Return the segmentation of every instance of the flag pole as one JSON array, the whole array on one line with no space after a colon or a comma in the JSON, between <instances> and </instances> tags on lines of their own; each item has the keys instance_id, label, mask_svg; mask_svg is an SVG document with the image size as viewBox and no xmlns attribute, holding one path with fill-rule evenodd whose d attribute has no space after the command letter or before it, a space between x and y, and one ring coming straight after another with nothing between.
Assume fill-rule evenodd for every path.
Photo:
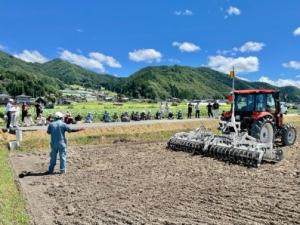
<instances>
[{"instance_id":1,"label":"flag pole","mask_svg":"<svg viewBox=\"0 0 300 225\"><path fill-rule=\"evenodd\" d=\"M231 122L233 123L235 132L237 132L235 122L236 122L235 119L235 93L234 95L235 87L235 74L234 67L233 65L232 75L233 73L232 80L232 94L233 98L232 103L233 101L232 105L233 103L232 107L232 111Z\"/></svg>"}]
</instances>

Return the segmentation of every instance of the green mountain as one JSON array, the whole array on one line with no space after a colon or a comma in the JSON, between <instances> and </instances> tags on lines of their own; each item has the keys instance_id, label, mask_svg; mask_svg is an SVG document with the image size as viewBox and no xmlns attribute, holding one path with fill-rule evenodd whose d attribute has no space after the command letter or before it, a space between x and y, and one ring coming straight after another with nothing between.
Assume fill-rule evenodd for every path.
<instances>
[{"instance_id":1,"label":"green mountain","mask_svg":"<svg viewBox=\"0 0 300 225\"><path fill-rule=\"evenodd\" d=\"M279 88L279 89L281 93L281 98L284 102L285 100L285 96L287 96L287 100L290 102L300 102L300 89L296 87L292 86L287 86L283 87Z\"/></svg>"},{"instance_id":2,"label":"green mountain","mask_svg":"<svg viewBox=\"0 0 300 225\"><path fill-rule=\"evenodd\" d=\"M123 86L122 93L137 98L137 97L154 98L162 98L175 97L183 99L195 99L222 98L230 93L232 86L232 81L227 75L205 67L197 68L182 66L160 66L158 67L147 67L137 72L128 78ZM283 95L288 95L290 100L295 101L300 101L300 89L291 86L279 88L266 83L258 82L251 82L239 79L236 79L235 85L236 89L243 89L264 88L279 89Z\"/></svg>"},{"instance_id":3,"label":"green mountain","mask_svg":"<svg viewBox=\"0 0 300 225\"><path fill-rule=\"evenodd\" d=\"M111 75L105 74L99 74L85 69L81 67L59 59L55 59L41 65L40 67L48 77L49 76L60 80L64 83L70 85L76 84L87 88L100 89L102 86L109 90L119 92L120 90L120 86L119 84L122 79Z\"/></svg>"},{"instance_id":4,"label":"green mountain","mask_svg":"<svg viewBox=\"0 0 300 225\"><path fill-rule=\"evenodd\" d=\"M52 93L59 95L61 90L67 86L75 84L88 88L99 89L102 87L115 92L136 98L140 97L153 99L158 98L163 99L171 97L175 97L183 99L195 99L222 98L227 95L231 90L232 80L225 74L204 67L196 68L185 66L167 66L147 67L138 71L127 78L118 78L114 76L106 74L99 74L85 69L81 67L59 59L55 59L44 64L34 63L28 63L18 59L6 53L0 51L0 92L6 92L12 95L16 95L24 93L33 96L45 95ZM279 88L266 83L244 81L246 80L236 79L236 89L266 88L279 89L283 96L288 95L290 101L300 101L300 89L291 86Z\"/></svg>"},{"instance_id":5,"label":"green mountain","mask_svg":"<svg viewBox=\"0 0 300 225\"><path fill-rule=\"evenodd\" d=\"M8 93L14 96L24 93L33 96L44 96L50 93L59 95L59 90L63 88L64 86L60 80L52 78L44 74L44 73L40 68L40 64L27 63L8 54L0 51L0 92Z\"/></svg>"},{"instance_id":6,"label":"green mountain","mask_svg":"<svg viewBox=\"0 0 300 225\"><path fill-rule=\"evenodd\" d=\"M16 58L15 57L4 52L0 51L0 93L8 93L14 96L24 93L33 96L43 96L52 93L58 95L60 94L60 90L66 87L66 85L76 84L88 88L99 89L100 87L104 87L109 90L119 92L121 87L118 83L123 79L110 75L100 74L90 71L78 66L59 59L56 59L43 64L37 63L28 63Z\"/></svg>"}]
</instances>

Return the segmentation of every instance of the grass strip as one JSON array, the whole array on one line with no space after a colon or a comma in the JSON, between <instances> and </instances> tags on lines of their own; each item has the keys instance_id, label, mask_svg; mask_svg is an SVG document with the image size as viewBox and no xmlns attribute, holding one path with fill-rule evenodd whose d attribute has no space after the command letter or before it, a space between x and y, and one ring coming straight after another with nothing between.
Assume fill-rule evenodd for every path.
<instances>
[{"instance_id":1,"label":"grass strip","mask_svg":"<svg viewBox=\"0 0 300 225\"><path fill-rule=\"evenodd\" d=\"M26 211L25 206L25 202L19 191L15 182L14 181L13 175L9 161L9 151L2 145L0 145L0 225L30 225L30 218Z\"/></svg>"}]
</instances>

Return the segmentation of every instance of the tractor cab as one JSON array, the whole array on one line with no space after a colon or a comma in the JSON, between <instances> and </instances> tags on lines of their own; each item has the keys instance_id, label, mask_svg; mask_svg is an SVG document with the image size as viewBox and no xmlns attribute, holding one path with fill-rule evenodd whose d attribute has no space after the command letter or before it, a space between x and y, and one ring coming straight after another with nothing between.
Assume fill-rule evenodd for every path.
<instances>
[{"instance_id":1,"label":"tractor cab","mask_svg":"<svg viewBox=\"0 0 300 225\"><path fill-rule=\"evenodd\" d=\"M275 123L280 126L282 125L282 116L280 113L280 109L279 92L272 90L242 90L234 92L235 96L235 104L234 108L236 121L241 122L241 129L247 129L251 128L251 124L255 121L263 117L268 116L273 118Z\"/></svg>"}]
</instances>

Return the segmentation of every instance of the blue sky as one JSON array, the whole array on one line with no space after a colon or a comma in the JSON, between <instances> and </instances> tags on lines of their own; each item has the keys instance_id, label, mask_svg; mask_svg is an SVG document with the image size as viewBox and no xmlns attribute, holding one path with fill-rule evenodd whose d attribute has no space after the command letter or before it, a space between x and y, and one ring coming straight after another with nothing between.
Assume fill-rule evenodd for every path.
<instances>
[{"instance_id":1,"label":"blue sky","mask_svg":"<svg viewBox=\"0 0 300 225\"><path fill-rule=\"evenodd\" d=\"M206 65L218 70L226 72L234 64L239 76L251 80L262 80L279 85L289 84L300 85L300 0L281 1L277 0L238 0L154 0L150 1L142 0L112 0L108 1L58 0L44 1L30 0L26 1L0 0L0 48L24 60L34 62L43 62L59 57L92 70L123 76L129 75L143 67L151 65L170 65L175 64L192 66L196 67Z\"/></svg>"}]
</instances>

